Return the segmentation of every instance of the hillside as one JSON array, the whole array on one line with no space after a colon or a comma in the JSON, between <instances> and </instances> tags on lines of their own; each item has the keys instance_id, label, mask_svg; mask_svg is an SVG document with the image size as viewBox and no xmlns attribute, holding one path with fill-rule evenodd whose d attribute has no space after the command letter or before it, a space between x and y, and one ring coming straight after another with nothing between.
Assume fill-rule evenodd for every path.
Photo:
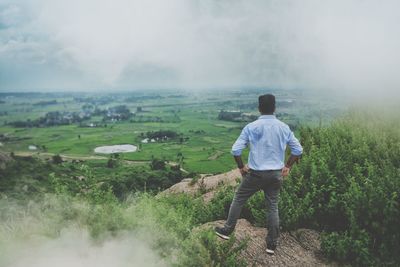
<instances>
[{"instance_id":1,"label":"hillside","mask_svg":"<svg viewBox=\"0 0 400 267\"><path fill-rule=\"evenodd\" d=\"M175 194L184 193L189 195L194 196L200 193L203 200L207 203L211 201L215 194L217 189L223 185L228 186L235 186L240 180L240 176L239 170L235 169L225 173L214 175L208 175L202 174L198 180L194 180L191 178L186 178L160 193L161 194Z\"/></svg>"},{"instance_id":2,"label":"hillside","mask_svg":"<svg viewBox=\"0 0 400 267\"><path fill-rule=\"evenodd\" d=\"M359 266L399 266L399 223L400 126L398 121L356 113L352 113L326 127L311 128L305 127L298 130L304 149L304 154L300 163L293 168L290 175L284 180L279 204L282 232L281 243L276 255L269 257L264 253L265 221L265 202L262 192L255 194L243 208L241 220L236 230L236 240L224 241L217 237L213 231L214 225L221 224L226 217L240 175L237 170L215 175L186 174L158 159L139 165L127 164L126 159L116 159L112 166L105 160L45 161L40 158L4 153L0 153L0 251L7 251L0 255L0 266L15 266L8 264L21 256L15 246L27 244L28 251L36 238L63 243L62 233L71 227L78 232L85 230L88 234L88 250L100 246L110 240L117 243L125 252L134 249L135 244L127 246L118 238L128 239L132 236L150 252L152 260L165 262L167 266L291 266L350 265ZM47 241L39 241L38 247L43 249L43 259L53 254L47 251ZM68 252L70 248L60 248L60 253ZM78 253L76 260L80 262L82 256ZM115 266L127 266L122 263Z\"/></svg>"},{"instance_id":3,"label":"hillside","mask_svg":"<svg viewBox=\"0 0 400 267\"><path fill-rule=\"evenodd\" d=\"M265 251L265 237L267 232L265 228L254 226L244 219L239 219L235 231L236 242L239 243L242 241L248 240L247 246L241 253L249 266L276 266L280 267L293 266L337 266L337 264L327 262L321 255L319 233L316 231L308 229L301 229L291 232L282 232L280 238L280 244L274 256L268 255ZM218 225L223 225L224 221L220 220L204 224L202 227L206 228Z\"/></svg>"},{"instance_id":4,"label":"hillside","mask_svg":"<svg viewBox=\"0 0 400 267\"><path fill-rule=\"evenodd\" d=\"M240 219L235 229L236 245L243 241L248 240L247 246L241 253L241 254L249 266L336 266L336 264L328 263L322 256L320 245L320 237L317 231L309 229L300 229L290 232L283 232L281 235L280 245L274 256L266 255L265 237L267 232L266 228L253 226L251 223L244 219ZM189 178L183 180L160 193L160 195L171 194L186 194L199 197L206 203L210 203L219 189L228 186L236 186L241 178L238 169L220 174L207 176L203 175L194 182ZM200 229L212 229L217 225L222 226L225 220L218 220L203 224ZM220 242L225 242L221 238Z\"/></svg>"}]
</instances>

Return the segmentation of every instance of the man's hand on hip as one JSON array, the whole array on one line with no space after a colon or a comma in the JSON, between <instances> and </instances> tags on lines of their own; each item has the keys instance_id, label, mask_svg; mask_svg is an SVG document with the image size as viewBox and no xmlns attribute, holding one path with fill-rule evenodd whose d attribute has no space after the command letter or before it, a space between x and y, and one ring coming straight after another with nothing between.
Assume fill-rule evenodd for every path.
<instances>
[{"instance_id":1,"label":"man's hand on hip","mask_svg":"<svg viewBox=\"0 0 400 267\"><path fill-rule=\"evenodd\" d=\"M289 175L290 171L290 167L285 167L287 166L283 167L282 172L282 176L285 177Z\"/></svg>"},{"instance_id":2,"label":"man's hand on hip","mask_svg":"<svg viewBox=\"0 0 400 267\"><path fill-rule=\"evenodd\" d=\"M248 164L244 165L241 169L240 167L239 170L242 176L246 175L249 171L249 169L247 165Z\"/></svg>"},{"instance_id":3,"label":"man's hand on hip","mask_svg":"<svg viewBox=\"0 0 400 267\"><path fill-rule=\"evenodd\" d=\"M244 165L241 157L240 155L238 156L234 156L234 158L239 169L242 176L246 175L249 171L249 169L247 165L248 164Z\"/></svg>"}]
</instances>

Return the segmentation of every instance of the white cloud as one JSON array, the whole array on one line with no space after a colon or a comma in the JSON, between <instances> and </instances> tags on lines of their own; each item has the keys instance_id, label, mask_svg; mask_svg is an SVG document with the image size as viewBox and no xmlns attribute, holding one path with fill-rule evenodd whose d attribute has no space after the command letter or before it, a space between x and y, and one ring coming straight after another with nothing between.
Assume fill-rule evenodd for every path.
<instances>
[{"instance_id":1,"label":"white cloud","mask_svg":"<svg viewBox=\"0 0 400 267\"><path fill-rule=\"evenodd\" d=\"M20 0L3 8L9 15L8 21L13 21L13 16L23 20L20 15L23 11L27 18L22 26L14 27L14 35L0 32L0 68L7 68L3 62L6 54L1 53L18 35L31 38L39 45L23 49L45 58L41 62L50 66L55 65L61 74L64 70L80 72L78 87L102 86L119 88L152 87L215 87L252 85L278 87L343 89L360 91L366 88L384 88L396 91L400 84L400 78L396 71L400 66L400 55L397 50L400 44L399 14L400 2L392 0L381 1L363 0L337 1L301 1L189 0L150 0L146 1L132 0L39 0L34 3ZM7 49L7 54L20 54L27 65L36 59L27 52ZM20 32L16 33L15 28L19 28Z\"/></svg>"}]
</instances>

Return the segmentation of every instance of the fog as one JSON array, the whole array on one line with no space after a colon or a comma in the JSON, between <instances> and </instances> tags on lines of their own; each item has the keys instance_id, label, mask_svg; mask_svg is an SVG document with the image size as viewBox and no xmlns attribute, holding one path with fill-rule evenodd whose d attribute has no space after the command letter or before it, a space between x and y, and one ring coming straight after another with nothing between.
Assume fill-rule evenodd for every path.
<instances>
[{"instance_id":1,"label":"fog","mask_svg":"<svg viewBox=\"0 0 400 267\"><path fill-rule=\"evenodd\" d=\"M42 236L37 236L36 238L26 239L22 242L12 244L13 250L8 252L7 258L0 262L0 266L7 267L51 267L55 266L60 267L89 267L93 266L100 267L107 267L112 266L116 267L135 266L141 266L145 267L154 266L167 266L153 250L142 240L137 239L133 234L126 233L118 237L110 238L98 244L92 242L86 231L81 229L64 229L58 238L48 239Z\"/></svg>"},{"instance_id":2,"label":"fog","mask_svg":"<svg viewBox=\"0 0 400 267\"><path fill-rule=\"evenodd\" d=\"M5 197L0 194L0 267L90 267L94 266L98 267L153 266L169 266L165 259L160 257L161 250L156 248L160 239L166 241L171 235L163 226L152 217L155 211L149 207L144 210L145 214L137 215L138 199L131 198L129 202L125 202L126 206L118 205L113 206L113 211L109 210L110 206L100 205L94 206L83 199L47 194L42 195L39 200L23 201ZM113 231L108 228L113 225Z\"/></svg>"},{"instance_id":3,"label":"fog","mask_svg":"<svg viewBox=\"0 0 400 267\"><path fill-rule=\"evenodd\" d=\"M360 0L338 1L310 1L178 0L165 1L159 0L140 1L136 0L35 0L2 0L0 6L0 91L39 89L52 90L76 89L81 90L99 89L179 88L190 89L246 87L250 86L291 89L295 88L362 93L378 92L384 94L397 92L400 85L400 55L398 51L400 44L400 2L394 0L380 1Z\"/></svg>"}]
</instances>

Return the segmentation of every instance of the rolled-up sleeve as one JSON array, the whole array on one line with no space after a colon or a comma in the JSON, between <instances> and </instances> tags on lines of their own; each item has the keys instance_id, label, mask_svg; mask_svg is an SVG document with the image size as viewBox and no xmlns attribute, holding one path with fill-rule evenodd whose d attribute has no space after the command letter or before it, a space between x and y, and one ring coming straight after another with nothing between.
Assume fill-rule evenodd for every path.
<instances>
[{"instance_id":1,"label":"rolled-up sleeve","mask_svg":"<svg viewBox=\"0 0 400 267\"><path fill-rule=\"evenodd\" d=\"M242 152L243 149L246 148L249 141L248 130L247 125L242 131L240 135L232 147L231 154L235 156L240 156Z\"/></svg>"},{"instance_id":2,"label":"rolled-up sleeve","mask_svg":"<svg viewBox=\"0 0 400 267\"><path fill-rule=\"evenodd\" d=\"M291 154L295 156L299 156L303 153L303 149L299 141L295 136L291 130L289 130L288 140L287 143L290 148L291 152Z\"/></svg>"}]
</instances>

